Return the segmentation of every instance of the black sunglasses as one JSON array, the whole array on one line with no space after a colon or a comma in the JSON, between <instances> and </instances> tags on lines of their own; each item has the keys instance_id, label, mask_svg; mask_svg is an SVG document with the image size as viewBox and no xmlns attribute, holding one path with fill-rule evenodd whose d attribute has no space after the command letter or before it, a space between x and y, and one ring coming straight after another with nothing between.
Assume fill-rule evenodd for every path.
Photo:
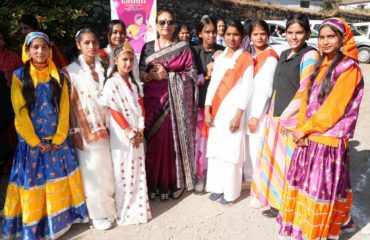
<instances>
[{"instance_id":1,"label":"black sunglasses","mask_svg":"<svg viewBox=\"0 0 370 240\"><path fill-rule=\"evenodd\" d=\"M166 20L168 19L164 20L159 20L158 23L160 26L164 26L166 24L169 26L171 26L175 24L176 23L172 20Z\"/></svg>"}]
</instances>

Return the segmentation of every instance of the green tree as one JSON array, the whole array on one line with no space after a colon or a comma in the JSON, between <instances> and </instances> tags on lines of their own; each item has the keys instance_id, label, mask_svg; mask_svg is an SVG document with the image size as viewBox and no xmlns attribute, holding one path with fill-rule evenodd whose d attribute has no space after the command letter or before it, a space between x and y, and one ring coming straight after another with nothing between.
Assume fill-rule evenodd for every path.
<instances>
[{"instance_id":1,"label":"green tree","mask_svg":"<svg viewBox=\"0 0 370 240\"><path fill-rule=\"evenodd\" d=\"M338 1L336 0L323 0L321 6L323 11L337 10L338 8Z\"/></svg>"},{"instance_id":2,"label":"green tree","mask_svg":"<svg viewBox=\"0 0 370 240\"><path fill-rule=\"evenodd\" d=\"M110 3L106 0L98 1L94 0L10 0L0 0L0 27L5 28L9 30L11 40L10 45L15 50L19 50L23 41L23 38L20 33L18 25L18 20L22 14L29 13L36 16L40 24L40 29L46 33L57 45L63 52L69 52L74 46L74 36L78 29L84 26L91 26L102 33L105 29L110 18L109 13L110 15L109 9L104 8Z\"/></svg>"}]
</instances>

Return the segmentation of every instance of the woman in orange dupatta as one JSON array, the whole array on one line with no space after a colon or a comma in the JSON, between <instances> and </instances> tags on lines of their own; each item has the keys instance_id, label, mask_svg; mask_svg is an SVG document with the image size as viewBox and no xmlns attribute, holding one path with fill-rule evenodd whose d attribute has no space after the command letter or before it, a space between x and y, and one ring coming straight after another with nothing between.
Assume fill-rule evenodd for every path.
<instances>
[{"instance_id":1,"label":"woman in orange dupatta","mask_svg":"<svg viewBox=\"0 0 370 240\"><path fill-rule=\"evenodd\" d=\"M298 125L293 135L293 139L297 145L287 175L287 185L284 192L281 214L279 218L281 225L280 234L295 239L339 239L340 233L354 231L354 225L351 219L350 213L352 202L352 192L350 184L349 165L349 139L353 137L363 93L364 83L357 57L357 49L352 32L348 24L337 18L328 18L321 24L319 34L319 47L324 54L316 65L309 81L302 86L302 102L298 116Z\"/></svg>"},{"instance_id":2,"label":"woman in orange dupatta","mask_svg":"<svg viewBox=\"0 0 370 240\"><path fill-rule=\"evenodd\" d=\"M243 27L239 21L231 21L227 24L225 36L226 42L228 46L220 56L216 58L210 84L208 88L205 105L205 120L206 124L209 128L209 135L207 149L208 166L207 183L206 190L213 193L209 197L210 200L215 201L219 199L221 204L226 205L237 199L240 195L242 179L242 168L244 157L246 136L244 127L240 127L246 125L246 117L245 110L252 94L253 66L253 57L248 53L243 51L243 49L240 45L244 35Z\"/></svg>"}]
</instances>

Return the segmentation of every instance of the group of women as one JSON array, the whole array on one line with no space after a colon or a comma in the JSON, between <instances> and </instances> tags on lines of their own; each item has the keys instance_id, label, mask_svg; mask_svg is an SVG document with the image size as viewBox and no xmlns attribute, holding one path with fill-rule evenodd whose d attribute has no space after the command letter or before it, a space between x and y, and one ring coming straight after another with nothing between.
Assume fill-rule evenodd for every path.
<instances>
[{"instance_id":1,"label":"group of women","mask_svg":"<svg viewBox=\"0 0 370 240\"><path fill-rule=\"evenodd\" d=\"M173 15L167 11L159 11L156 18L157 39L144 45L138 62L125 35L125 24L118 20L113 20L108 27L108 47L100 50L98 34L91 28L83 28L76 33L76 44L80 54L74 62L59 71L51 59L51 42L43 32L32 32L27 35L23 47L22 58L24 66L15 71L12 78L11 97L15 115L15 124L19 141L11 172L4 212L3 236L13 238L22 234L24 239L57 238L67 231L74 222L85 222L90 218L97 229L110 229L116 221L120 225L146 223L151 217L149 199L179 198L185 190L194 190L198 193L210 192L209 199L226 206L239 198L243 180L251 186L251 208L271 207L261 213L268 217L278 217L281 236L296 239L337 239L341 231L350 231L354 226L350 216L352 196L349 175L349 139L353 137L364 85L357 59L357 50L351 30L343 20L335 18L326 19L319 29L318 51L305 43L311 33L306 15L295 15L287 19L286 37L290 48L278 56L268 43L270 33L268 25L262 20L251 21L246 33L240 21L227 21L224 30L225 47L216 44L216 25L209 16L202 17L196 30L201 44L191 47L187 41L176 41L173 37L176 25ZM252 53L244 50L247 44Z\"/></svg>"}]
</instances>

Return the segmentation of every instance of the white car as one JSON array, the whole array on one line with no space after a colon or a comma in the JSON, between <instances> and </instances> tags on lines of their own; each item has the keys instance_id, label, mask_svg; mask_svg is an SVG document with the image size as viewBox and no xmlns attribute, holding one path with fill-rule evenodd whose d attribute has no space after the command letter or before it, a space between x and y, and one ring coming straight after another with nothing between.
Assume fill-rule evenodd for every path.
<instances>
[{"instance_id":1,"label":"white car","mask_svg":"<svg viewBox=\"0 0 370 240\"><path fill-rule=\"evenodd\" d=\"M281 21L277 20L266 20L266 23L269 25L271 38L273 40L275 44L280 43L288 48L289 48L289 44L288 46L285 36L286 28L286 20ZM306 41L308 45L317 48L317 40L318 32L315 30L311 29L311 32L310 39ZM277 29L278 27L280 34L277 34L276 28Z\"/></svg>"}]
</instances>

